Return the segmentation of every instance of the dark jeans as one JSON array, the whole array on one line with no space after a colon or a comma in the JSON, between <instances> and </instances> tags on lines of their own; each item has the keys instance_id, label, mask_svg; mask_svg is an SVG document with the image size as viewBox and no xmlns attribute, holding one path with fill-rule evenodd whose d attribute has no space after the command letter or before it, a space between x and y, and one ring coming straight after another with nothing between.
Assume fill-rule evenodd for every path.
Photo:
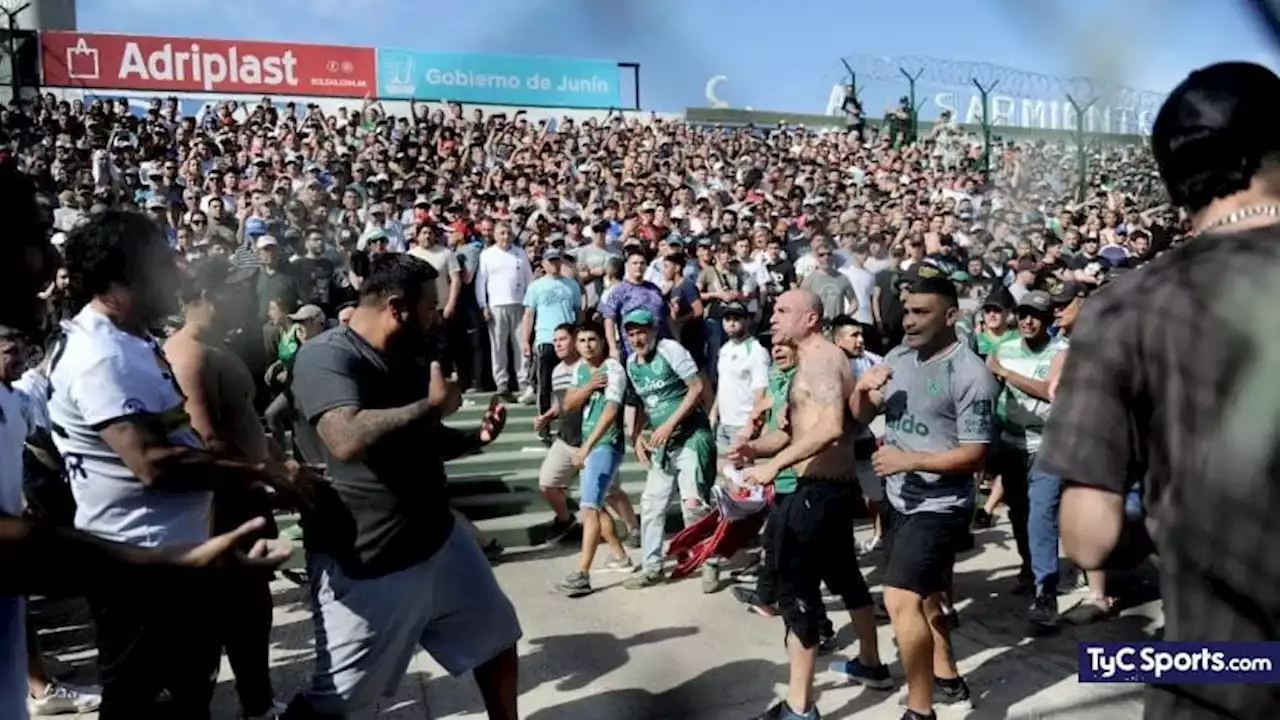
<instances>
[{"instance_id":1,"label":"dark jeans","mask_svg":"<svg viewBox=\"0 0 1280 720\"><path fill-rule=\"evenodd\" d=\"M236 577L227 579L219 585L219 601L216 612L220 639L235 677L236 690L244 714L252 716L262 715L273 709L274 695L269 672L269 648L273 617L273 601L267 578Z\"/></svg>"},{"instance_id":2,"label":"dark jeans","mask_svg":"<svg viewBox=\"0 0 1280 720\"><path fill-rule=\"evenodd\" d=\"M445 322L444 339L441 355L443 372L447 375L456 372L459 388L464 390L472 387L475 374L475 363L468 328L474 324L466 313L461 311Z\"/></svg>"},{"instance_id":3,"label":"dark jeans","mask_svg":"<svg viewBox=\"0 0 1280 720\"><path fill-rule=\"evenodd\" d=\"M721 317L709 318L703 319L704 331L706 342L706 362L705 369L709 380L715 387L718 377L718 361L720 350L724 343L725 335Z\"/></svg>"},{"instance_id":4,"label":"dark jeans","mask_svg":"<svg viewBox=\"0 0 1280 720\"><path fill-rule=\"evenodd\" d=\"M537 397L539 412L546 413L551 406L553 397L552 392L552 374L559 361L552 344L541 344L536 346L536 363Z\"/></svg>"},{"instance_id":5,"label":"dark jeans","mask_svg":"<svg viewBox=\"0 0 1280 720\"><path fill-rule=\"evenodd\" d=\"M217 591L211 583L186 578L180 583L144 583L137 581L97 590L89 599L97 630L102 701L98 717L102 720L209 720L210 703L220 656L217 623L209 621L217 616ZM166 690L171 699L158 705L157 697Z\"/></svg>"},{"instance_id":6,"label":"dark jeans","mask_svg":"<svg viewBox=\"0 0 1280 720\"><path fill-rule=\"evenodd\" d=\"M993 471L1000 475L1004 490L1004 500L1009 510L1009 515L1021 564L1020 575L1031 575L1033 566L1031 549L1028 531L1028 523L1030 511L1029 490L1029 475L1035 460L1035 454L1001 444L998 449Z\"/></svg>"},{"instance_id":7,"label":"dark jeans","mask_svg":"<svg viewBox=\"0 0 1280 720\"><path fill-rule=\"evenodd\" d=\"M488 331L478 314L474 317L465 316L464 332L465 336L465 344L460 343L464 349L469 349L471 358L470 385L459 385L463 389L488 390L493 389L491 353Z\"/></svg>"}]
</instances>

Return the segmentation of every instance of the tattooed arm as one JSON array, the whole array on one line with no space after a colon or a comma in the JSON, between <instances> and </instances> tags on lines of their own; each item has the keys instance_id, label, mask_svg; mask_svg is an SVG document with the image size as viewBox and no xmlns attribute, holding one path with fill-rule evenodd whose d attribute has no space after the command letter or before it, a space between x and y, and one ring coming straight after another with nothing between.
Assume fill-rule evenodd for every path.
<instances>
[{"instance_id":1,"label":"tattooed arm","mask_svg":"<svg viewBox=\"0 0 1280 720\"><path fill-rule=\"evenodd\" d=\"M839 349L828 343L816 349L810 357L802 357L792 387L791 417L790 422L792 442L775 455L770 464L774 470L779 471L808 460L838 441L844 433L847 389L852 384L848 361Z\"/></svg>"},{"instance_id":2,"label":"tattooed arm","mask_svg":"<svg viewBox=\"0 0 1280 720\"><path fill-rule=\"evenodd\" d=\"M332 342L306 343L298 352L291 381L295 402L305 418L315 425L318 435L337 462L352 462L361 460L370 448L389 434L419 422L437 419L453 408L455 399L446 384L442 387L437 382L427 397L400 407L375 409L364 407L364 394L357 381L361 359L354 350Z\"/></svg>"},{"instance_id":3,"label":"tattooed arm","mask_svg":"<svg viewBox=\"0 0 1280 720\"><path fill-rule=\"evenodd\" d=\"M369 448L388 434L405 427L428 416L432 409L429 397L409 405L387 409L364 409L351 405L335 408L322 414L316 425L317 432L335 459L341 462L350 462L360 460Z\"/></svg>"}]
</instances>

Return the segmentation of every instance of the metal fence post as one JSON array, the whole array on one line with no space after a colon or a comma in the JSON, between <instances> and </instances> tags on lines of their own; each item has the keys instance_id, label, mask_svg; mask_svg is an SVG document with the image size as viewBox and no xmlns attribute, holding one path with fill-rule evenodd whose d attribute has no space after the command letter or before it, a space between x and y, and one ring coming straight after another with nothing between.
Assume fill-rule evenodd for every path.
<instances>
[{"instance_id":1,"label":"metal fence post","mask_svg":"<svg viewBox=\"0 0 1280 720\"><path fill-rule=\"evenodd\" d=\"M981 127L983 139L983 169L986 174L990 175L991 127L989 101L989 96L999 83L996 79L985 86L975 78L970 79L978 91L982 105L981 110Z\"/></svg>"}]
</instances>

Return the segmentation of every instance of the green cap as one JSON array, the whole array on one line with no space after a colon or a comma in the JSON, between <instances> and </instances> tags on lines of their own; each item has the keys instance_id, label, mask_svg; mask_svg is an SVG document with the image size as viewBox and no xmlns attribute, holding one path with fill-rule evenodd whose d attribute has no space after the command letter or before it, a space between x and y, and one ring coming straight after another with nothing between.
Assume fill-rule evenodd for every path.
<instances>
[{"instance_id":1,"label":"green cap","mask_svg":"<svg viewBox=\"0 0 1280 720\"><path fill-rule=\"evenodd\" d=\"M641 325L650 326L654 325L655 321L653 314L647 309L635 309L626 314L623 319L623 325Z\"/></svg>"}]
</instances>

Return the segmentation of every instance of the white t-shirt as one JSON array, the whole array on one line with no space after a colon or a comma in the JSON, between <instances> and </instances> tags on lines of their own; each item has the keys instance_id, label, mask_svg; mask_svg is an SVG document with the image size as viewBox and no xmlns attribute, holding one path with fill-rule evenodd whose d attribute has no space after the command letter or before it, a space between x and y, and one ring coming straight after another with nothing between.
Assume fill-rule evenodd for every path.
<instances>
[{"instance_id":1,"label":"white t-shirt","mask_svg":"<svg viewBox=\"0 0 1280 720\"><path fill-rule=\"evenodd\" d=\"M26 700L28 693L26 679L25 599L21 597L5 596L0 598L0 717L24 720L27 716ZM23 447L28 431L21 400L17 391L0 385L0 511L11 516L21 516L23 509L23 488L22 465Z\"/></svg>"},{"instance_id":2,"label":"white t-shirt","mask_svg":"<svg viewBox=\"0 0 1280 720\"><path fill-rule=\"evenodd\" d=\"M755 392L767 388L770 353L752 336L740 341L727 340L720 350L717 367L718 378L717 399L717 410L720 424L732 427L741 427L746 425L755 401Z\"/></svg>"},{"instance_id":3,"label":"white t-shirt","mask_svg":"<svg viewBox=\"0 0 1280 720\"><path fill-rule=\"evenodd\" d=\"M853 288L858 304L858 309L854 316L855 320L864 325L869 325L873 323L872 304L872 297L875 286L875 275L863 268L857 267L852 263L847 264L838 270L848 278Z\"/></svg>"},{"instance_id":4,"label":"white t-shirt","mask_svg":"<svg viewBox=\"0 0 1280 720\"><path fill-rule=\"evenodd\" d=\"M121 459L100 436L98 430L113 420L134 415L151 415L164 425L169 442L201 448L201 441L191 427L178 386L154 339L143 338L124 332L89 305L65 325L65 347L50 371L49 415L56 429L53 440L66 465L68 477L77 506L74 527L106 539L146 547L206 541L210 535L212 492L175 492L150 490L137 481Z\"/></svg>"}]
</instances>

